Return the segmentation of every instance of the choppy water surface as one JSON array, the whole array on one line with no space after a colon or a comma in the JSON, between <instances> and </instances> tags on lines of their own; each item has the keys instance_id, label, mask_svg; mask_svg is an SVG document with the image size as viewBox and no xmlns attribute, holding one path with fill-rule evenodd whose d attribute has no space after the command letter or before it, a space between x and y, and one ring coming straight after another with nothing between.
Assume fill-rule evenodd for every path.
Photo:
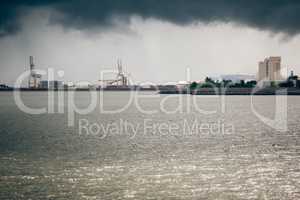
<instances>
[{"instance_id":1,"label":"choppy water surface","mask_svg":"<svg viewBox=\"0 0 300 200\"><path fill-rule=\"evenodd\" d=\"M100 105L89 114L75 116L74 126L68 127L67 104L61 106L65 113L30 115L20 111L15 104L11 93L1 92L0 97L0 199L157 199L300 199L300 96L287 96L288 128L286 132L277 131L266 125L251 111L250 96L226 96L224 107L219 98L199 96L196 100L198 107L207 111L218 111L214 113L199 113L194 106L188 104L188 96L182 96L183 109L176 113L166 114L160 109L160 103L166 96L155 98L143 98L138 103L144 110L158 110L158 112L149 114L141 113L133 103L120 113L114 114L104 114L99 112ZM275 115L275 96L256 96L253 101L255 110L269 119ZM125 105L128 99L128 92L104 92L104 108L108 110ZM47 105L47 92L25 92L22 96L27 105L42 107ZM95 123L104 128L96 134L79 133L79 122L83 118L91 124ZM155 128L144 129L146 124L163 124L178 125L177 129L159 131ZM75 97L77 106L84 107L89 101L88 92L78 92ZM165 100L165 109L175 110L180 101L177 95ZM186 126L195 123L214 126L212 133L205 128L186 130ZM137 129L120 130L113 129L112 124L119 128L126 122ZM223 125L225 131L218 131L218 124Z\"/></svg>"}]
</instances>

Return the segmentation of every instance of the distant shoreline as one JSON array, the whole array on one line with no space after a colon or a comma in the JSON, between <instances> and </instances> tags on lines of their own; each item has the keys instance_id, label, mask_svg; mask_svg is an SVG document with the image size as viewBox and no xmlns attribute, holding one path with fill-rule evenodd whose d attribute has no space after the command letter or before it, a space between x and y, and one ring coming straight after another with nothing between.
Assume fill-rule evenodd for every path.
<instances>
[{"instance_id":1,"label":"distant shoreline","mask_svg":"<svg viewBox=\"0 0 300 200\"><path fill-rule=\"evenodd\" d=\"M200 88L196 90L182 90L168 89L164 89L156 90L152 88L114 88L90 89L86 88L68 89L51 90L49 89L37 89L21 88L17 89L13 88L0 88L0 92L11 92L15 91L28 92L39 92L56 91L54 92L62 91L66 92L71 91L112 91L116 92L133 91L148 91L157 92L160 94L179 94L202 95L300 95L300 88L274 88L268 87L270 88L264 88L257 90L253 92L254 88Z\"/></svg>"},{"instance_id":2,"label":"distant shoreline","mask_svg":"<svg viewBox=\"0 0 300 200\"><path fill-rule=\"evenodd\" d=\"M200 88L196 90L160 90L159 94L181 94L202 95L300 95L300 88L274 88L268 87L270 88L253 89L255 88Z\"/></svg>"},{"instance_id":3,"label":"distant shoreline","mask_svg":"<svg viewBox=\"0 0 300 200\"><path fill-rule=\"evenodd\" d=\"M82 88L70 89L49 89L39 88L35 89L27 88L0 88L0 92L8 92L17 91L28 92L32 92L55 91L91 91L127 91L158 91L157 89L149 88L105 88L97 89Z\"/></svg>"}]
</instances>

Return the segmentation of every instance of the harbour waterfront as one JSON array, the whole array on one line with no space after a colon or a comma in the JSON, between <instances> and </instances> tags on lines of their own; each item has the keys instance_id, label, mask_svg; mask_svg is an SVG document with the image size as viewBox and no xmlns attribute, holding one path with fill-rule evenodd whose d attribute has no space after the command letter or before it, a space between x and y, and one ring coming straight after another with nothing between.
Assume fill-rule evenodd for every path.
<instances>
[{"instance_id":1,"label":"harbour waterfront","mask_svg":"<svg viewBox=\"0 0 300 200\"><path fill-rule=\"evenodd\" d=\"M121 108L126 105L129 99L129 92L107 92L103 92L104 103L88 114L75 115L74 126L68 126L67 101L62 107L64 113L57 113L58 105L56 105L54 113L31 115L20 111L14 101L13 92L0 92L1 127L0 134L0 199L54 199L58 198L89 199L225 199L300 199L300 193L300 126L299 122L300 96L287 96L287 131L278 131L267 125L253 113L250 96L194 96L197 107L187 104L191 95L160 95L156 98L140 98L139 105L145 110L156 110L156 113L142 113L133 102L124 111L114 114L100 113L101 106L106 110ZM255 96L252 103L257 112L271 119L275 116L276 96ZM21 96L25 103L36 108L47 107L48 97L46 92L22 92ZM87 106L90 100L89 92L77 92L75 98L76 105L82 108ZM104 128L97 132L80 132L80 119ZM114 123L120 124L120 119L133 126L125 131L109 131L104 134ZM149 126L156 124L165 126L163 131L144 130L145 119ZM163 112L160 104L165 99L165 109L171 113ZM174 126L179 125L178 129L169 131L166 125ZM217 131L218 124L226 128L227 132ZM200 125L195 130L192 126L195 121ZM151 92L141 92L145 96L154 94ZM189 129L185 131L184 122L186 122ZM176 112L178 105L183 106Z\"/></svg>"}]
</instances>

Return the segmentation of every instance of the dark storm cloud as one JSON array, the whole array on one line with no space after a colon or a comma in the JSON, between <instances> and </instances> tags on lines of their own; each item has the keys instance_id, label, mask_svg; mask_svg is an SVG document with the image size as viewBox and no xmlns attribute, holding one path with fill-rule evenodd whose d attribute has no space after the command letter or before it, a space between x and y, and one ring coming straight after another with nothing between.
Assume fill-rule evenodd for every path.
<instances>
[{"instance_id":1,"label":"dark storm cloud","mask_svg":"<svg viewBox=\"0 0 300 200\"><path fill-rule=\"evenodd\" d=\"M300 0L59 0L43 0L27 0L21 1L5 0L1 2L0 13L0 34L3 35L16 32L19 28L18 20L22 11L32 9L38 7L48 7L58 11L59 15L53 15L51 19L53 23L59 23L67 27L71 27L83 29L100 26L105 27L112 25L111 18L116 16L125 21L128 21L129 17L133 15L137 15L146 18L151 17L182 25L198 22L210 23L215 21L228 22L234 22L265 30L269 30L273 32L283 32L292 35L300 32Z\"/></svg>"},{"instance_id":2,"label":"dark storm cloud","mask_svg":"<svg viewBox=\"0 0 300 200\"><path fill-rule=\"evenodd\" d=\"M20 18L22 13L26 10L30 10L32 8L45 5L51 5L56 2L56 0L50 1L27 0L26 0L2 0L0 3L0 36L3 36L8 34L17 32L20 28L19 19Z\"/></svg>"}]
</instances>

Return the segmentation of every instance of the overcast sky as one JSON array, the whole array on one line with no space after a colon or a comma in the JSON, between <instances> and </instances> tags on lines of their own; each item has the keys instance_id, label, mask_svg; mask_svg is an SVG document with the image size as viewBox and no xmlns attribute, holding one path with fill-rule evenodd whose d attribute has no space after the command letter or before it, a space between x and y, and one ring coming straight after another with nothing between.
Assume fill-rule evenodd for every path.
<instances>
[{"instance_id":1,"label":"overcast sky","mask_svg":"<svg viewBox=\"0 0 300 200\"><path fill-rule=\"evenodd\" d=\"M118 57L122 59L124 68L136 82L143 82L147 81L159 83L173 81L186 80L185 71L188 66L192 74L191 79L200 80L207 76L217 76L221 74L256 74L258 62L268 56L282 56L282 65L300 74L300 44L299 29L300 10L298 1L253 1L250 5L237 3L241 1L183 1L179 0L169 1L144 0L83 1L79 0L69 1L32 1L15 1L18 3L4 3L0 11L5 14L0 15L0 82L12 84L19 75L29 68L28 57L34 55L36 67L40 69L52 68L65 71L64 81L87 81L96 82L100 77L100 71L106 69L115 69Z\"/></svg>"}]
</instances>

